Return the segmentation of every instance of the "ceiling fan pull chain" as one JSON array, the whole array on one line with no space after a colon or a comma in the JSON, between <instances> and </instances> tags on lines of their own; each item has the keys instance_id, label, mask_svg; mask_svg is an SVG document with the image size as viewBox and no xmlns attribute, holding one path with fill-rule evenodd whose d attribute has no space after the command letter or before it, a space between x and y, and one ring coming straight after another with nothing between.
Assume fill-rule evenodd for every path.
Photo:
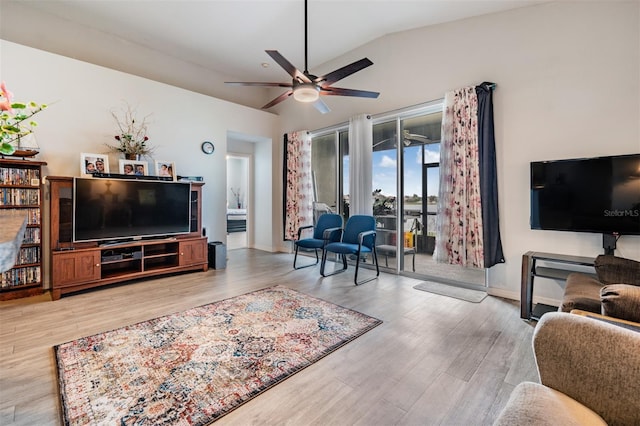
<instances>
[{"instance_id":1,"label":"ceiling fan pull chain","mask_svg":"<svg viewBox=\"0 0 640 426\"><path fill-rule=\"evenodd\" d=\"M310 73L308 71L308 21L307 4L307 0L305 0L304 3L305 25L305 68L304 73L306 74Z\"/></svg>"}]
</instances>

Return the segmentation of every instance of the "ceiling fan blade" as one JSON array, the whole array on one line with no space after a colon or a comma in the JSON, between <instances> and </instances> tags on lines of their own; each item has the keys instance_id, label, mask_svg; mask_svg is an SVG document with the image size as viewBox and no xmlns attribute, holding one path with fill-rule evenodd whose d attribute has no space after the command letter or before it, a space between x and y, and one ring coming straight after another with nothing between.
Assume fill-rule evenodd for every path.
<instances>
[{"instance_id":1,"label":"ceiling fan blade","mask_svg":"<svg viewBox=\"0 0 640 426\"><path fill-rule=\"evenodd\" d=\"M351 89L332 87L322 87L320 94L323 95L348 96L359 97L372 98L376 98L379 96L379 92L366 91L362 90Z\"/></svg>"},{"instance_id":2,"label":"ceiling fan blade","mask_svg":"<svg viewBox=\"0 0 640 426\"><path fill-rule=\"evenodd\" d=\"M283 101L292 95L293 91L292 90L288 90L268 103L261 108L263 109L267 109Z\"/></svg>"},{"instance_id":3,"label":"ceiling fan blade","mask_svg":"<svg viewBox=\"0 0 640 426\"><path fill-rule=\"evenodd\" d=\"M330 112L330 110L328 106L319 98L313 104L313 105L320 113L325 114L329 112Z\"/></svg>"},{"instance_id":4,"label":"ceiling fan blade","mask_svg":"<svg viewBox=\"0 0 640 426\"><path fill-rule=\"evenodd\" d=\"M410 144L413 140L414 141L421 143L429 143L433 141L427 137L423 135L409 133L409 132L405 130L403 136L404 140L409 142Z\"/></svg>"},{"instance_id":5,"label":"ceiling fan blade","mask_svg":"<svg viewBox=\"0 0 640 426\"><path fill-rule=\"evenodd\" d=\"M427 144L433 142L432 140L427 137L423 135L417 134L413 134L406 130L403 130L403 142L404 146L409 146L413 145L413 142L417 142L419 144ZM394 148L396 145L396 136L395 134L391 137L378 142L373 145L374 148L380 145L388 144L392 142Z\"/></svg>"},{"instance_id":6,"label":"ceiling fan blade","mask_svg":"<svg viewBox=\"0 0 640 426\"><path fill-rule=\"evenodd\" d=\"M266 50L266 53L277 63L293 78L305 83L311 83L311 80L293 65L276 50Z\"/></svg>"},{"instance_id":7,"label":"ceiling fan blade","mask_svg":"<svg viewBox=\"0 0 640 426\"><path fill-rule=\"evenodd\" d=\"M364 58L360 60L352 63L323 76L316 78L314 82L320 83L323 85L330 85L340 80L373 64L374 63L367 58Z\"/></svg>"},{"instance_id":8,"label":"ceiling fan blade","mask_svg":"<svg viewBox=\"0 0 640 426\"><path fill-rule=\"evenodd\" d=\"M292 87L292 83L284 83L262 82L226 82L224 83L229 85L244 86L252 86L275 87L288 87L288 88Z\"/></svg>"}]
</instances>

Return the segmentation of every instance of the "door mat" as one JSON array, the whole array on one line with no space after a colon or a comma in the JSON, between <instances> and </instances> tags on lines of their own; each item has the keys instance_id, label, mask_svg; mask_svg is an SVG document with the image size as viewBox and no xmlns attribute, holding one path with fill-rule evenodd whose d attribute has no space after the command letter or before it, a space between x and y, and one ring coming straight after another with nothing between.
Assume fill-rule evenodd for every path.
<instances>
[{"instance_id":1,"label":"door mat","mask_svg":"<svg viewBox=\"0 0 640 426\"><path fill-rule=\"evenodd\" d=\"M464 288L430 281L427 281L412 287L418 290L424 291L440 295L451 297L470 302L479 303L487 297L487 293L482 291Z\"/></svg>"}]
</instances>

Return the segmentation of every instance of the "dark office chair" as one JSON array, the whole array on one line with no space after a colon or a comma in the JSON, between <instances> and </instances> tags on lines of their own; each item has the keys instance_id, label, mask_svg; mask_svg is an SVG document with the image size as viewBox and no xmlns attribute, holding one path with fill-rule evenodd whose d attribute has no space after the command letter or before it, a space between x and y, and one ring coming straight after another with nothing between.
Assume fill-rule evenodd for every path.
<instances>
[{"instance_id":1,"label":"dark office chair","mask_svg":"<svg viewBox=\"0 0 640 426\"><path fill-rule=\"evenodd\" d=\"M373 216L359 215L354 215L349 218L343 231L341 241L328 243L324 247L320 273L324 277L343 272L347 269L347 255L356 255L356 263L354 281L356 285L362 284L377 278L379 275L379 269L376 249L375 245L376 233L376 223ZM366 253L372 253L374 262L376 267L376 276L358 282L358 276L359 266L361 259ZM328 274L324 272L328 252L339 254L342 258L343 268Z\"/></svg>"},{"instance_id":2,"label":"dark office chair","mask_svg":"<svg viewBox=\"0 0 640 426\"><path fill-rule=\"evenodd\" d=\"M295 248L294 262L293 265L294 269L299 269L316 265L319 262L318 249L323 249L326 243L340 240L340 235L343 223L342 217L337 214L330 214L326 213L319 216L316 226L311 225L303 226L298 229L297 238L294 242ZM315 263L300 266L296 266L299 247L308 250L315 250L316 259ZM313 235L311 238L301 239L302 230L313 228Z\"/></svg>"}]
</instances>

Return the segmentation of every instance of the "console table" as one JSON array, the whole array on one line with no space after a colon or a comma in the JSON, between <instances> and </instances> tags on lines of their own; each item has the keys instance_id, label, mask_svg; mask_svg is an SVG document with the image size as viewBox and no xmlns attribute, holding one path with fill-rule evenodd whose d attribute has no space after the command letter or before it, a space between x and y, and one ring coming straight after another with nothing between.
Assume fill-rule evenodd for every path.
<instances>
[{"instance_id":1,"label":"console table","mask_svg":"<svg viewBox=\"0 0 640 426\"><path fill-rule=\"evenodd\" d=\"M563 266L572 265L588 266L593 267L596 258L530 251L523 255L522 260L521 291L520 305L521 307L521 318L538 320L544 313L557 310L557 308L547 305L539 304L533 310L533 286L535 277L541 277L555 279L565 280L569 274L575 272L574 270L564 269ZM537 261L543 261L558 264L553 267L542 267L536 266Z\"/></svg>"}]
</instances>

